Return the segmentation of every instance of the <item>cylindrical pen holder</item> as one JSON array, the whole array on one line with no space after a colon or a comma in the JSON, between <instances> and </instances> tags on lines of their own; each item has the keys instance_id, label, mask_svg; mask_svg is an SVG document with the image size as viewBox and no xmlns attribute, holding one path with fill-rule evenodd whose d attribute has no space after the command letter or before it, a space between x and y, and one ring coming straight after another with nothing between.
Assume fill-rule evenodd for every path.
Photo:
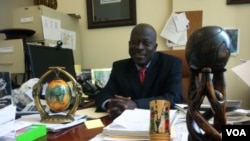
<instances>
[{"instance_id":1,"label":"cylindrical pen holder","mask_svg":"<svg viewBox=\"0 0 250 141\"><path fill-rule=\"evenodd\" d=\"M170 121L169 117L170 111L170 102L167 100L154 100L150 101L150 130L149 134L150 138L150 141L170 141Z\"/></svg>"}]
</instances>

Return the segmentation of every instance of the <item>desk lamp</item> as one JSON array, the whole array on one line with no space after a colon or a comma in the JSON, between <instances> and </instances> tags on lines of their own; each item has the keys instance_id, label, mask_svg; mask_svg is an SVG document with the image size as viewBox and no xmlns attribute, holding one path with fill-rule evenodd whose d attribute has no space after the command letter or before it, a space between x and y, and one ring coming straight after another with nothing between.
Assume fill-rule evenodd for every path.
<instances>
[{"instance_id":1,"label":"desk lamp","mask_svg":"<svg viewBox=\"0 0 250 141\"><path fill-rule=\"evenodd\" d=\"M205 26L193 32L189 38L186 47L186 59L188 63L190 69L190 73L188 95L188 111L186 116L187 122L187 127L189 132L188 141L221 141L222 139L221 133L222 125L226 125L226 118L225 114L226 108L226 96L224 76L224 72L226 71L225 67L230 56L231 41L228 35L221 27L215 26ZM200 106L206 96L211 106L211 109L207 110L203 113L200 112ZM213 119L213 124L209 124L208 120Z\"/></svg>"}]
</instances>

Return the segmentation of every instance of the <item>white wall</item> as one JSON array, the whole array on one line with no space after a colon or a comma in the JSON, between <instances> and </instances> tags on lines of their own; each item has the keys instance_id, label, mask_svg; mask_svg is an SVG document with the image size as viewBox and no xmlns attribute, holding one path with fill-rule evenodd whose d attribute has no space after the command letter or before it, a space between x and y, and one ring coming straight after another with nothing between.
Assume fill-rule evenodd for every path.
<instances>
[{"instance_id":1,"label":"white wall","mask_svg":"<svg viewBox=\"0 0 250 141\"><path fill-rule=\"evenodd\" d=\"M113 61L120 59L129 57L128 54L128 43L130 32L133 26L117 27L110 28L92 29L91 30L87 29L86 0L74 0L74 2L67 0L59 0L58 10L69 13L73 12L81 14L82 18L80 22L81 26L82 36L82 64L83 68L98 68L111 67ZM158 32L160 32L168 17L171 11L172 3L168 0L137 0L137 23L143 22L150 23L155 27ZM165 41L162 37L158 37L159 46L158 50L168 49L165 45Z\"/></svg>"}]
</instances>

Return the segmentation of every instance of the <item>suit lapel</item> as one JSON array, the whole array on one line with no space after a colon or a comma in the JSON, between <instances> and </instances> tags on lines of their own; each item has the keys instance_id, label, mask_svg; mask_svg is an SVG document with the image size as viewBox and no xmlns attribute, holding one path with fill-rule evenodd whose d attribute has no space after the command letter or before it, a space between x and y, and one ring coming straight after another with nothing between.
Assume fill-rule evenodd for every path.
<instances>
[{"instance_id":1,"label":"suit lapel","mask_svg":"<svg viewBox=\"0 0 250 141\"><path fill-rule=\"evenodd\" d=\"M127 77L128 79L130 84L133 89L134 93L135 96L136 94L136 97L142 97L146 96L149 91L151 88L155 80L158 69L157 65L159 60L159 55L160 54L156 53L155 54L146 73L146 77L144 81L144 85L142 88L139 81L138 71L135 65L132 60L132 58L129 64L128 68L131 68L128 70Z\"/></svg>"},{"instance_id":2,"label":"suit lapel","mask_svg":"<svg viewBox=\"0 0 250 141\"><path fill-rule=\"evenodd\" d=\"M141 86L139 80L138 71L134 63L133 62L132 60L130 64L128 65L131 65L127 67L131 69L128 70L127 77L129 81L129 85L130 84L134 92L133 94L137 96L135 97L140 97L141 93Z\"/></svg>"},{"instance_id":3,"label":"suit lapel","mask_svg":"<svg viewBox=\"0 0 250 141\"><path fill-rule=\"evenodd\" d=\"M154 57L151 62L149 67L146 73L146 77L144 82L144 86L142 88L142 96L146 96L149 91L151 88L154 82L157 75L154 74L157 74L158 67L157 66L158 63L157 62L159 57L158 53L155 53Z\"/></svg>"}]
</instances>

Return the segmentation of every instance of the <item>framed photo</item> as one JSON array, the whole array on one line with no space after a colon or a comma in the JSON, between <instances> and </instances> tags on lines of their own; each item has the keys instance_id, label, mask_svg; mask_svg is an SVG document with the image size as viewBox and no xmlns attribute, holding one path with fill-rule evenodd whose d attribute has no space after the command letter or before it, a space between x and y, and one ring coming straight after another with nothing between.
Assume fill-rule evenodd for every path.
<instances>
[{"instance_id":1,"label":"framed photo","mask_svg":"<svg viewBox=\"0 0 250 141\"><path fill-rule=\"evenodd\" d=\"M0 72L0 109L1 109L7 106L12 104L12 99L11 101L12 96L12 92L11 79L11 73L9 72Z\"/></svg>"},{"instance_id":2,"label":"framed photo","mask_svg":"<svg viewBox=\"0 0 250 141\"><path fill-rule=\"evenodd\" d=\"M228 34L232 42L231 50L231 54L234 55L240 54L239 53L239 29L237 28L225 28L225 30Z\"/></svg>"},{"instance_id":3,"label":"framed photo","mask_svg":"<svg viewBox=\"0 0 250 141\"><path fill-rule=\"evenodd\" d=\"M101 28L114 27L121 26L136 25L137 21L136 20L136 0L86 0L87 8L87 13L88 29Z\"/></svg>"},{"instance_id":4,"label":"framed photo","mask_svg":"<svg viewBox=\"0 0 250 141\"><path fill-rule=\"evenodd\" d=\"M107 4L114 3L121 2L121 0L100 0L100 3L103 4Z\"/></svg>"},{"instance_id":5,"label":"framed photo","mask_svg":"<svg viewBox=\"0 0 250 141\"><path fill-rule=\"evenodd\" d=\"M250 0L227 0L227 5L238 4L250 3Z\"/></svg>"},{"instance_id":6,"label":"framed photo","mask_svg":"<svg viewBox=\"0 0 250 141\"><path fill-rule=\"evenodd\" d=\"M0 72L0 98L4 97L5 96L10 95L10 97L12 93L11 91L12 87L11 86L11 73L9 72Z\"/></svg>"},{"instance_id":7,"label":"framed photo","mask_svg":"<svg viewBox=\"0 0 250 141\"><path fill-rule=\"evenodd\" d=\"M97 81L104 87L107 83L108 82L111 71L111 68L102 68L98 69L91 69L91 77L93 82L94 80L93 84Z\"/></svg>"}]
</instances>

